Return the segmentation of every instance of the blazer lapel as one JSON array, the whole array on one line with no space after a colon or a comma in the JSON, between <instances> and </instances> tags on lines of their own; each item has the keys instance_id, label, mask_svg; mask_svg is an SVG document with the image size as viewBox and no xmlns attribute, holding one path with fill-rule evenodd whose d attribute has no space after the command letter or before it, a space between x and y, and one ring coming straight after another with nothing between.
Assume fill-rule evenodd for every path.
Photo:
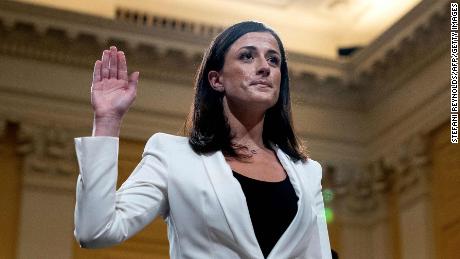
<instances>
[{"instance_id":1,"label":"blazer lapel","mask_svg":"<svg viewBox=\"0 0 460 259\"><path fill-rule=\"evenodd\" d=\"M231 168L227 163L221 151L219 151L209 155L202 155L203 160L207 173L212 184L234 238L239 247L241 247L244 252L247 253L249 258L264 258L263 254L257 241L253 228L250 216L245 197L238 180L234 178Z\"/></svg>"},{"instance_id":2,"label":"blazer lapel","mask_svg":"<svg viewBox=\"0 0 460 259\"><path fill-rule=\"evenodd\" d=\"M263 254L257 241L253 228L244 193L237 179L234 178L231 168L227 163L221 151L219 151L209 155L202 155L205 168L213 186L233 236L238 246L242 247L247 254L249 258L264 258ZM296 215L289 226L280 238L266 259L291 258L296 252L301 253L307 248L308 242L312 232L311 227L315 216L312 209L313 201L309 191L305 189L305 184L299 174L309 173L309 169L314 169L310 166L297 168L290 159L277 145L271 144L271 145L283 167L287 173L298 198L298 209Z\"/></svg>"},{"instance_id":3,"label":"blazer lapel","mask_svg":"<svg viewBox=\"0 0 460 259\"><path fill-rule=\"evenodd\" d=\"M287 173L298 198L298 209L296 215L286 230L280 238L266 259L287 258L292 258L305 251L308 245L308 241L313 233L311 227L315 216L312 209L313 201L309 191L305 189L305 185L300 174L307 174L311 172L307 169L314 169L310 166L307 166L307 168L295 166L292 160L280 149L275 145L271 144L276 153L283 167Z\"/></svg>"}]
</instances>

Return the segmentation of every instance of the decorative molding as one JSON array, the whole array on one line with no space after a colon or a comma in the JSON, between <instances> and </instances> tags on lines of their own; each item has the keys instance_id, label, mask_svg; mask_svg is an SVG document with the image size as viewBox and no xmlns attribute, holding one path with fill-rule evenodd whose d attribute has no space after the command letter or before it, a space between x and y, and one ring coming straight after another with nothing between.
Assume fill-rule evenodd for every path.
<instances>
[{"instance_id":1,"label":"decorative molding","mask_svg":"<svg viewBox=\"0 0 460 259\"><path fill-rule=\"evenodd\" d=\"M349 87L344 79L338 76L330 76L322 77L315 73L304 72L299 74L292 74L290 77L291 81L290 85L292 93L291 97L294 104L301 105L309 105L324 106L355 111L362 111L362 95L358 90L349 88Z\"/></svg>"},{"instance_id":2,"label":"decorative molding","mask_svg":"<svg viewBox=\"0 0 460 259\"><path fill-rule=\"evenodd\" d=\"M175 31L179 33L190 34L194 35L196 37L202 37L209 41L216 35L225 29L222 27L214 26L206 24L188 21L182 19L162 16L150 13L146 13L145 11L136 10L125 7L117 7L115 11L115 19L122 21L152 28L156 30L170 30Z\"/></svg>"},{"instance_id":3,"label":"decorative molding","mask_svg":"<svg viewBox=\"0 0 460 259\"><path fill-rule=\"evenodd\" d=\"M411 78L427 65L440 56L449 49L449 34L445 32L449 26L449 5L448 1L422 1L419 5L386 32L368 46L351 58L349 63L350 77L348 78L349 88L362 90L364 103L363 108L370 107L399 87L406 81ZM395 43L395 39L399 40Z\"/></svg>"},{"instance_id":4,"label":"decorative molding","mask_svg":"<svg viewBox=\"0 0 460 259\"><path fill-rule=\"evenodd\" d=\"M112 20L16 2L0 2L0 54L15 56L84 67L91 66L100 55L100 50L116 44L127 53L131 70L142 70L143 76L180 84L188 87L193 84L194 75L201 60L202 54L213 35L223 28L209 25L201 25L168 17L160 17L120 7L116 12L117 20ZM382 91L388 94L417 72L425 65L448 48L449 37L444 32L448 22L446 12L447 8L439 8L439 4L421 2L409 15L396 25L397 30L392 28L372 44L365 48L354 57L337 61L313 57L296 53L288 53L290 65L292 90L297 104L302 105L307 104L324 105L351 110L363 110L382 96ZM395 44L392 37L397 33L407 35ZM416 22L418 27L406 29L412 22ZM176 73L179 66L182 73ZM435 6L434 11L427 7ZM386 55L379 55L384 50ZM415 15L424 14L422 18Z\"/></svg>"},{"instance_id":5,"label":"decorative molding","mask_svg":"<svg viewBox=\"0 0 460 259\"><path fill-rule=\"evenodd\" d=\"M404 207L412 202L415 202L418 198L423 197L428 194L430 190L429 186L429 182L431 178L430 171L430 161L428 151L428 139L427 135L417 134L413 136L402 145L393 153L383 158L387 168L391 168L395 178L393 188L399 192L400 202L400 207Z\"/></svg>"},{"instance_id":6,"label":"decorative molding","mask_svg":"<svg viewBox=\"0 0 460 259\"><path fill-rule=\"evenodd\" d=\"M99 56L102 49L115 44L127 54L131 70L141 70L143 77L170 82L189 87L193 84L194 76L202 58L203 51L210 40L194 44L198 50L192 51L184 47L176 47L171 43L189 44L186 39L171 36L176 29L165 26L156 33L145 35L150 41L133 44L128 37L124 37L122 29L127 26L133 30L140 29L136 33L140 35L145 34L144 26L130 24L123 21L113 21L104 27L105 31L98 33L99 20L103 20L107 23L106 19L90 17L89 21L94 20L95 24L90 25L96 28L91 32L75 29L82 25L76 24L69 29L69 25L64 23L67 20L43 25L38 13L35 19L20 16L15 13L7 15L0 11L0 36L4 39L0 43L0 54L61 64L89 68ZM359 97L357 92L348 93L343 81L340 77L343 66L329 60L292 53L292 66L290 66L292 90L296 99L296 103L300 105L308 103L319 104L323 103L335 107L347 109L354 109ZM337 100L330 102L330 93L342 94ZM51 10L36 10L36 13L45 12L49 17ZM78 16L74 23L79 22L82 15L70 14ZM172 44L165 44L157 41L161 40ZM179 66L181 73L176 73ZM58 15L57 19L65 19Z\"/></svg>"},{"instance_id":7,"label":"decorative molding","mask_svg":"<svg viewBox=\"0 0 460 259\"><path fill-rule=\"evenodd\" d=\"M420 28L428 26L432 17L436 15L442 15L450 11L449 1L445 0L431 1L433 0L425 0L422 1L402 17L366 47L361 49L352 55L348 60L351 67L355 72L362 72L372 68L374 64L380 60L393 49L397 49L404 39L412 38L415 31ZM438 28L442 30L446 28ZM423 46L425 44L419 44Z\"/></svg>"},{"instance_id":8,"label":"decorative molding","mask_svg":"<svg viewBox=\"0 0 460 259\"><path fill-rule=\"evenodd\" d=\"M44 127L36 125L26 124L21 124L19 135L19 143L18 152L24 157L23 162L24 182L27 187L44 187L47 189L58 189L73 190L77 169L74 148L73 138L69 130L58 126L52 126Z\"/></svg>"},{"instance_id":9,"label":"decorative molding","mask_svg":"<svg viewBox=\"0 0 460 259\"><path fill-rule=\"evenodd\" d=\"M395 152L383 158L386 166L392 168L397 178L397 184L395 187L398 191L402 193L415 184L424 174L421 173L420 169L425 167L428 163L426 139L419 135L415 135L403 145L399 146Z\"/></svg>"},{"instance_id":10,"label":"decorative molding","mask_svg":"<svg viewBox=\"0 0 460 259\"><path fill-rule=\"evenodd\" d=\"M427 146L427 137L420 134L415 134L402 145L396 148L390 153L375 161L369 163L364 166L327 165L324 173L325 177L325 186L329 186L334 191L336 198L335 206L340 207L346 214L353 215L363 214L376 215L385 211L386 204L385 203L386 196L389 191L398 191L400 199L400 206L404 206L429 192L428 182L430 178L429 171L429 162Z\"/></svg>"},{"instance_id":11,"label":"decorative molding","mask_svg":"<svg viewBox=\"0 0 460 259\"><path fill-rule=\"evenodd\" d=\"M184 51L172 48L160 51L154 46L141 44L133 49L124 41L116 38L108 38L104 44L100 44L96 36L89 34L79 34L73 39L69 38L65 30L58 28L50 27L46 29L42 35L37 32L35 25L30 23L16 22L11 30L4 28L0 28L0 34L2 38L0 45L0 53L6 55L31 59L41 60L54 63L85 67L92 66L93 62L99 58L101 50L111 45L116 45L125 51L129 57L130 69L139 71L142 67L142 76L184 84L193 82L193 75L201 57L197 54L189 58ZM177 73L177 67L181 67L181 73Z\"/></svg>"},{"instance_id":12,"label":"decorative molding","mask_svg":"<svg viewBox=\"0 0 460 259\"><path fill-rule=\"evenodd\" d=\"M357 220L361 223L371 225L381 219L386 217L386 212L385 193L387 186L386 180L383 174L379 174L375 169L382 170L375 164L371 164L367 166L351 165L329 165L324 172L324 186L328 186L334 194L334 199L332 203L332 207L337 210L343 220L346 218L347 222Z\"/></svg>"}]
</instances>

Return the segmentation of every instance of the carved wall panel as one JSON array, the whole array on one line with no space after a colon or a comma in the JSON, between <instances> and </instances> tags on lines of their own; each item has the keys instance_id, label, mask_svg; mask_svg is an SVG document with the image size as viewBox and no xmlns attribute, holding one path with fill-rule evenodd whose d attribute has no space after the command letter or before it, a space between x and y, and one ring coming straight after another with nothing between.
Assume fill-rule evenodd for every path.
<instances>
[{"instance_id":1,"label":"carved wall panel","mask_svg":"<svg viewBox=\"0 0 460 259\"><path fill-rule=\"evenodd\" d=\"M292 101L301 122L301 135L312 143L325 169L324 183L335 194L331 205L343 219L343 236L361 235L355 239L368 245L362 250L344 252L356 258L371 258L381 240L386 245L380 250L395 251L396 255L413 253L404 246L410 241L410 229L392 222L389 213L395 213L404 224L415 214L421 222L429 220L429 215L422 212L430 206L426 201L429 192L431 160L427 153L426 132L440 121L448 119L431 113L421 108L441 105L443 101L436 93L428 91L427 83L422 82L419 88L404 89L415 78L432 77L432 65L447 55L449 39L444 33L448 20L444 1L423 1L411 15L355 56L345 60L329 60L288 52L291 72ZM154 131L174 129L186 113L180 108L191 93L194 74L210 39L220 28L189 23L169 17L158 17L119 9L118 19L111 20L41 8L24 8L24 4L0 1L0 54L4 59L13 60L32 71L31 64L41 64L39 71L56 65L62 68L54 77L83 76L103 49L115 43L127 53L131 70L142 70L142 76L150 83L154 82L157 89L150 88L145 91L147 97L127 116L124 136L132 140L133 151L124 162L122 171L128 171L139 152L133 150L144 145L137 141ZM0 84L1 100L10 107L0 107L1 115L8 119L18 121L21 125L19 153L23 158L24 187L22 209L26 212L21 219L20 258L29 258L47 244L33 241L40 238L39 232L49 229L34 229L35 218L30 216L35 213L40 222L56 222L67 234L71 233L76 166L72 137L88 135L90 120L81 119L91 114L86 97L78 86L88 82L82 80L66 89L73 93L65 96L52 85L43 87L43 92L29 92L27 81L19 88L15 80L0 74L6 84ZM396 127L421 116L433 122L420 132L404 129L397 132L401 139L391 137L388 125L373 123L381 117L370 118L370 105L377 100L387 100L395 97L394 93L401 90L422 89L417 93L429 96L423 106L408 99L404 101L421 109L390 125ZM137 259L141 255L128 251L140 250L165 255L167 243L163 232L155 232L156 227L164 228L163 222L157 222L155 226L124 247L111 250L110 256L115 256L126 247L127 255ZM63 247L52 251L57 258L69 258L76 247L70 234L60 241ZM378 114L385 120L394 115L394 106L385 106ZM403 246L399 249L388 240L392 233L401 234ZM68 213L64 215L47 215L40 207ZM20 102L27 99L24 111L11 112ZM351 239L347 239L341 246L354 245ZM440 84L432 86L439 92L443 90ZM398 208L389 207L389 201L397 203ZM377 126L365 127L368 120ZM431 233L425 227L421 233ZM47 110L55 111L48 117ZM77 125L80 132L72 130ZM49 228L59 234L59 229ZM385 231L389 226L396 229Z\"/></svg>"}]
</instances>

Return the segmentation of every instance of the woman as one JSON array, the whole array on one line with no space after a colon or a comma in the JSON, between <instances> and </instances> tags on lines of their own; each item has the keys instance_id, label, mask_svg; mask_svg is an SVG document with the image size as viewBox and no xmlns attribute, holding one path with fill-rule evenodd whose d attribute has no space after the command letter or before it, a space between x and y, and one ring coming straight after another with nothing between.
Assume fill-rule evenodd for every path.
<instances>
[{"instance_id":1,"label":"woman","mask_svg":"<svg viewBox=\"0 0 460 259\"><path fill-rule=\"evenodd\" d=\"M253 22L241 22L230 27L216 37L205 54L197 75L195 101L185 128L186 137L157 133L148 140L140 163L122 186L116 192L118 136L122 118L135 98L139 72L134 72L128 77L125 55L114 47L103 52L102 61L96 61L93 78L92 101L94 116L93 137L75 138L80 173L77 184L77 201L75 211L75 236L83 248L96 248L118 244L135 234L160 214L167 222L171 258L331 258L330 248L321 193L321 165L305 155L293 131L290 109L288 70L283 45L276 33L261 23Z\"/></svg>"}]
</instances>

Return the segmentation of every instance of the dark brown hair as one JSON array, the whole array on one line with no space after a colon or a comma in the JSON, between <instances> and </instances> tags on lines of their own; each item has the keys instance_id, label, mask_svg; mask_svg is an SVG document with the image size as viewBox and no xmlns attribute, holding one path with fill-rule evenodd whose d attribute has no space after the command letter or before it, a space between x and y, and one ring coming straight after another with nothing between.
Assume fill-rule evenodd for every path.
<instances>
[{"instance_id":1,"label":"dark brown hair","mask_svg":"<svg viewBox=\"0 0 460 259\"><path fill-rule=\"evenodd\" d=\"M246 21L231 26L216 36L204 54L202 62L196 74L195 89L195 95L190 112L183 128L183 134L189 138L189 143L195 152L202 154L221 150L224 155L240 159L247 158L252 155L244 155L236 151L242 148L248 149L244 146L236 146L230 141L234 138L224 112L222 102L224 94L213 89L210 85L207 74L211 71L219 71L223 68L225 55L232 44L243 35L250 32L267 32L273 35L277 42L280 50L281 60L280 68L281 72L280 94L278 100L274 106L268 109L265 114L263 129L263 141L265 146L270 147L269 143L277 144L279 148L295 161L301 160L306 161L308 156L301 142L295 134L292 119L290 99L288 70L285 51L282 42L276 33L262 23L250 21Z\"/></svg>"}]
</instances>

